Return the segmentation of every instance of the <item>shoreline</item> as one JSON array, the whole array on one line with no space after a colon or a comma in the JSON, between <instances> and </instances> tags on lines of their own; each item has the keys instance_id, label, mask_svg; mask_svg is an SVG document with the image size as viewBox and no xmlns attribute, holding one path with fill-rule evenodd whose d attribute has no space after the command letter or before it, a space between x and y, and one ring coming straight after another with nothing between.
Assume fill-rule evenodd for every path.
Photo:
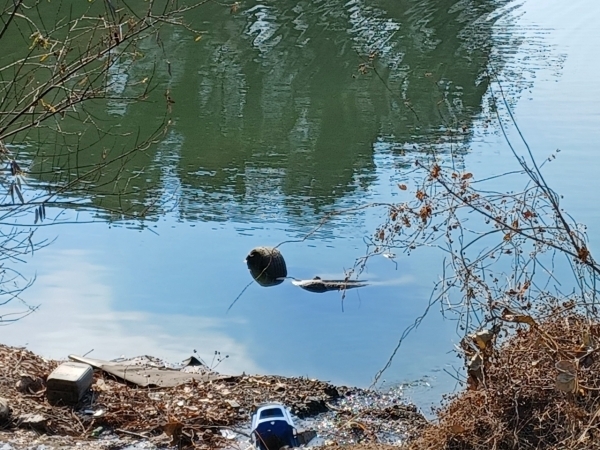
<instances>
[{"instance_id":1,"label":"shoreline","mask_svg":"<svg viewBox=\"0 0 600 450\"><path fill-rule=\"evenodd\" d=\"M102 370L95 370L91 387L76 406L51 406L46 397L46 378L62 361L44 359L26 349L0 345L0 366L5 375L0 383L0 397L6 399L12 411L10 417L0 428L0 442L7 444L1 450L18 450L38 445L46 449L84 446L91 449L116 448L150 448L186 447L201 448L230 448L232 444L245 445L244 438L233 438L231 433L249 426L251 415L257 405L266 401L279 401L289 407L303 427L311 427L318 433L318 445L398 445L411 439L427 421L414 405L406 404L403 399L372 390L333 385L322 381L307 378L254 375L225 376L207 381L189 380L177 386L169 387L140 386L123 380ZM132 370L139 371L141 366L137 364Z\"/></svg>"}]
</instances>

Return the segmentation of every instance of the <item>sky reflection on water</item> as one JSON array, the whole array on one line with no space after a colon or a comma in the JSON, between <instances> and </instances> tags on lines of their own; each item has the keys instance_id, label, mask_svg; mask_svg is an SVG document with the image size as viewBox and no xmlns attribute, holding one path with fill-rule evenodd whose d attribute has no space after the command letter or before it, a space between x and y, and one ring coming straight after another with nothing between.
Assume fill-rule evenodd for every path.
<instances>
[{"instance_id":1,"label":"sky reflection on water","mask_svg":"<svg viewBox=\"0 0 600 450\"><path fill-rule=\"evenodd\" d=\"M199 224L195 227L166 221L157 227L160 236L121 228L108 229L102 224L87 226L86 234L74 233L67 239L59 238L50 251L36 255L37 281L25 295L32 302L39 298L40 310L21 325L12 327L9 340L13 344L25 344L47 356L63 357L70 353L84 353L92 349L95 356L110 358L133 352L150 354L176 361L185 358L195 349L209 362L215 349L230 356L219 368L229 373L256 372L318 377L352 385L368 385L374 369L383 361L400 330L410 323L422 307L417 300L427 294L427 288L417 281L402 261L399 269L383 258L371 265L367 277L374 285L347 294L343 313L339 293L315 295L288 284L266 289L253 284L227 315L227 306L250 279L239 250L280 234L281 230L264 228L253 236L240 235L230 223L219 230ZM349 253L346 242L342 245L333 243L325 249L307 245L287 252L289 273L298 277L325 276L338 277ZM412 351L423 352L423 358L402 362L402 372L417 379L424 363L429 367L438 367L438 356L429 352L430 341L419 338L410 343ZM220 246L219 252L200 250L211 248L210 241L227 235L227 244ZM340 272L315 271L315 259L320 268L340 267ZM434 319L429 333L437 333L439 324ZM211 258L212 264L198 265L202 258ZM199 252L183 251L192 244ZM356 244L355 254L360 256L361 248ZM77 231L79 227L68 226L70 230ZM170 258L185 254L186 258Z\"/></svg>"}]
</instances>

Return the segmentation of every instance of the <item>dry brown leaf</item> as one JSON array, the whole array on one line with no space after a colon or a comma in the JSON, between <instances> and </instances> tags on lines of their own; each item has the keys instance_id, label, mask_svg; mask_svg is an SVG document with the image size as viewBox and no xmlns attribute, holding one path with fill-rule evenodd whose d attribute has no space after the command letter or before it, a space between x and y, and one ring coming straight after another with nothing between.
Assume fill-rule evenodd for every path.
<instances>
[{"instance_id":1,"label":"dry brown leaf","mask_svg":"<svg viewBox=\"0 0 600 450\"><path fill-rule=\"evenodd\" d=\"M577 249L577 253L578 257L582 262L586 262L590 254L589 251L585 245L583 245Z\"/></svg>"},{"instance_id":2,"label":"dry brown leaf","mask_svg":"<svg viewBox=\"0 0 600 450\"><path fill-rule=\"evenodd\" d=\"M424 205L419 212L419 215L422 221L425 222L431 217L432 213L432 209L430 205Z\"/></svg>"},{"instance_id":3,"label":"dry brown leaf","mask_svg":"<svg viewBox=\"0 0 600 450\"><path fill-rule=\"evenodd\" d=\"M563 360L556 363L557 374L555 382L556 384L556 388L564 392L572 393L577 392L578 388L577 377L577 366L575 362L567 360Z\"/></svg>"},{"instance_id":4,"label":"dry brown leaf","mask_svg":"<svg viewBox=\"0 0 600 450\"><path fill-rule=\"evenodd\" d=\"M516 314L505 308L502 313L502 319L509 322L519 323L523 323L527 324L531 326L536 326L536 322L532 317L528 315L524 315Z\"/></svg>"},{"instance_id":5,"label":"dry brown leaf","mask_svg":"<svg viewBox=\"0 0 600 450\"><path fill-rule=\"evenodd\" d=\"M451 428L452 433L457 434L461 434L465 432L467 430L461 425L456 423L452 425L451 424L450 430Z\"/></svg>"}]
</instances>

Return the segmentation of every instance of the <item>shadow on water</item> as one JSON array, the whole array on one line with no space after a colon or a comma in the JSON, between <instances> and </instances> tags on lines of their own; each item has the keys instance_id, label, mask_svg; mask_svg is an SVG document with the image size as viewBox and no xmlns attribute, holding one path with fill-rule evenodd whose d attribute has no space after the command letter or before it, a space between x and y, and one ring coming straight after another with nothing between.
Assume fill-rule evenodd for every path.
<instances>
[{"instance_id":1,"label":"shadow on water","mask_svg":"<svg viewBox=\"0 0 600 450\"><path fill-rule=\"evenodd\" d=\"M147 42L143 59L129 71L127 59L111 73L111 88L116 96L140 94L139 82L154 72L160 86L144 102L130 103L113 99L106 104L91 106L99 124L114 132L95 144L98 133L86 128L76 142L65 136L53 139L53 133L27 140L33 152L32 173L45 182L69 177L76 158L80 164L95 161L105 152L123 152L141 135L158 127L164 115L165 88L174 101L171 129L163 141L127 162L117 195L99 180L85 196L92 204L109 210L120 204L132 213L152 219L161 211L148 205L169 204L183 220L256 222L283 221L301 222L344 204L350 195L363 193L375 181L374 144L380 139L391 139L399 146L448 140L448 130L468 130L473 119L481 112L482 97L487 89L486 75L492 47L492 30L504 1L374 1L355 0L345 3L325 0L245 2L236 13L213 2L195 11L190 24L203 32L201 40L176 28L160 34L161 50ZM126 137L121 134L138 130Z\"/></svg>"}]
</instances>

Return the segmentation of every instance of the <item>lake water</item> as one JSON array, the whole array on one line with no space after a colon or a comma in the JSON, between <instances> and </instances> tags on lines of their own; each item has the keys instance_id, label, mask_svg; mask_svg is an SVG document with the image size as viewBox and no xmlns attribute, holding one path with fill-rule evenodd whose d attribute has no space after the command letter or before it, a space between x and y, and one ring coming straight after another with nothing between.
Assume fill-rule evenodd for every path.
<instances>
[{"instance_id":1,"label":"lake water","mask_svg":"<svg viewBox=\"0 0 600 450\"><path fill-rule=\"evenodd\" d=\"M428 144L447 149L446 128L465 128L459 146L462 164L478 177L501 173L516 166L491 116L486 72L498 73L518 123L540 161L559 148L563 152L545 168L550 184L564 196L564 207L593 231L600 223L600 214L594 194L598 181L595 158L600 137L600 88L595 80L600 12L595 0L560 1L527 0L523 2L447 0L312 2L284 1L242 1L237 12L210 2L192 15L192 24L203 33L201 39L179 29L163 33L164 55L147 42L146 57L163 61L155 74L163 89L146 103L132 104L114 100L102 107L111 127L149 131L162 119L160 99L167 86L173 98L173 124L166 138L125 170L135 176L122 204L134 215L153 202L162 205L143 220L122 219L110 211L117 201L99 186L85 197L85 208L48 211L50 217L59 216L54 225L37 229L37 238L56 239L18 268L36 280L21 298L39 310L17 323L0 329L0 342L25 346L47 357L64 358L70 353L102 358L148 354L176 362L197 351L206 362L227 373L249 372L314 377L337 383L367 387L391 354L401 333L423 312L442 268L442 255L432 251L370 260L363 277L373 284L347 293L343 301L339 293L312 294L287 283L268 289L252 284L228 313L227 308L251 279L243 260L252 247L295 241L281 246L291 277L341 278L366 251L365 238L371 236L385 213L375 208L337 214L319 227L324 216L375 202L403 200L396 183L411 183L408 168ZM424 407L457 387L451 373L462 364L451 351L460 339L454 322L444 321L435 309L405 341L383 377L385 386L409 383L408 395ZM146 76L151 67L142 60L139 66L114 70L114 91ZM32 179L43 164L35 160L46 152L29 137L23 151L32 150ZM600 247L599 239L591 234L591 251ZM92 159L102 150L95 149L86 157ZM13 301L7 311L21 307Z\"/></svg>"}]
</instances>

